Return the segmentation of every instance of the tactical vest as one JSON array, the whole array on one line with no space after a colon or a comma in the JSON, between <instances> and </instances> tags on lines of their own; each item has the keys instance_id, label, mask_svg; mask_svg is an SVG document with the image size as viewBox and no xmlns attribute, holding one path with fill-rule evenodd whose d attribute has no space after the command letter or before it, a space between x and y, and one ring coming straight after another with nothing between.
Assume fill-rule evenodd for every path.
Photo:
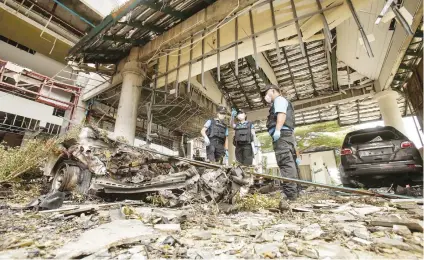
<instances>
[{"instance_id":1,"label":"tactical vest","mask_svg":"<svg viewBox=\"0 0 424 260\"><path fill-rule=\"evenodd\" d=\"M224 123L218 120L213 119L209 119L211 120L211 124L209 128L208 128L206 132L208 137L211 138L216 138L220 139L224 141L226 137L226 135L227 125Z\"/></svg>"},{"instance_id":2,"label":"tactical vest","mask_svg":"<svg viewBox=\"0 0 424 260\"><path fill-rule=\"evenodd\" d=\"M234 140L235 144L250 144L253 140L251 132L252 123L251 122L247 122L247 124L237 124L235 129L235 133Z\"/></svg>"},{"instance_id":3,"label":"tactical vest","mask_svg":"<svg viewBox=\"0 0 424 260\"><path fill-rule=\"evenodd\" d=\"M291 102L289 101L288 100L288 105L286 113L286 119L283 126L285 126L291 129L294 129L295 126L294 109ZM275 111L274 107L274 103L273 103L269 111L269 114L267 120L266 126L269 133L269 130L273 128L275 129L277 122L277 113L273 112Z\"/></svg>"}]
</instances>

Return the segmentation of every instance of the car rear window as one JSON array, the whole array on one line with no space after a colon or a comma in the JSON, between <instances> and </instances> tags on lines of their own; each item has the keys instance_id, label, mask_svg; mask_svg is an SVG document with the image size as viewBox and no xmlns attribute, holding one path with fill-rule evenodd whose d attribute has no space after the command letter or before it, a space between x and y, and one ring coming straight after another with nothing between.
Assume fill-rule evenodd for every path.
<instances>
[{"instance_id":1,"label":"car rear window","mask_svg":"<svg viewBox=\"0 0 424 260\"><path fill-rule=\"evenodd\" d=\"M365 133L353 135L349 138L349 144L359 144L377 142L392 140L396 140L400 137L395 133L391 131L385 130L381 131L378 131L369 133Z\"/></svg>"}]
</instances>

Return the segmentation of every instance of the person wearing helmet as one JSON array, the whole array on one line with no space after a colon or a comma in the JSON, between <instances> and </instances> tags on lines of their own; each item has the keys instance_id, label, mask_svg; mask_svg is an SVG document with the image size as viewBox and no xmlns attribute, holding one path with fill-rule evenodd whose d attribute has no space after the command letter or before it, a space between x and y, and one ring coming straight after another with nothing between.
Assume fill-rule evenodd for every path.
<instances>
[{"instance_id":1,"label":"person wearing helmet","mask_svg":"<svg viewBox=\"0 0 424 260\"><path fill-rule=\"evenodd\" d=\"M231 117L230 124L235 131L234 139L233 140L233 144L235 147L235 155L236 159L240 164L245 165L253 165L253 160L255 153L255 143L256 139L253 122L247 121L246 113L242 110L237 110L233 108ZM235 123L234 117L238 118L237 119L237 123Z\"/></svg>"},{"instance_id":2,"label":"person wearing helmet","mask_svg":"<svg viewBox=\"0 0 424 260\"><path fill-rule=\"evenodd\" d=\"M225 116L227 112L225 107L219 106L217 112L217 117L207 120L204 126L201 131L206 147L207 159L212 162L218 162L222 163L223 156L228 156L228 128L225 122Z\"/></svg>"},{"instance_id":3,"label":"person wearing helmet","mask_svg":"<svg viewBox=\"0 0 424 260\"><path fill-rule=\"evenodd\" d=\"M294 135L295 120L293 104L280 94L280 89L274 85L267 85L264 92L266 102L271 104L266 125L269 133L273 140L273 146L278 166L279 166L282 177L294 178L298 178L296 163L296 141ZM298 196L298 191L296 183L283 183L282 186L283 191L289 200L295 200Z\"/></svg>"}]
</instances>

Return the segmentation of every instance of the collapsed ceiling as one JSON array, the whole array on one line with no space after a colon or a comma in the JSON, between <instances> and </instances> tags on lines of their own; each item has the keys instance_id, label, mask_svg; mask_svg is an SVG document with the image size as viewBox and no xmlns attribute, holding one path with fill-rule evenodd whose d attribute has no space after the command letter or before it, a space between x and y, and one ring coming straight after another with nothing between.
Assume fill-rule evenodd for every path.
<instances>
[{"instance_id":1,"label":"collapsed ceiling","mask_svg":"<svg viewBox=\"0 0 424 260\"><path fill-rule=\"evenodd\" d=\"M146 0L143 1L137 0L128 2L120 8L128 10L120 19L115 19L120 15L120 9L113 12L108 16L70 51L69 59L83 59L84 63L94 63L113 64L125 57L133 45L143 45L165 32L179 23L187 19L197 12L214 3L217 0L189 0L191 1L181 0L166 1Z\"/></svg>"},{"instance_id":2,"label":"collapsed ceiling","mask_svg":"<svg viewBox=\"0 0 424 260\"><path fill-rule=\"evenodd\" d=\"M292 101L310 98L331 93L333 90L328 62L328 55L323 41L315 41L313 42L305 43L306 56L302 55L299 45L293 45L280 48L280 54L282 58L281 62L278 61L276 50L269 51L266 53L283 92L288 99Z\"/></svg>"},{"instance_id":3,"label":"collapsed ceiling","mask_svg":"<svg viewBox=\"0 0 424 260\"><path fill-rule=\"evenodd\" d=\"M340 126L382 119L377 104L371 97L374 87L369 79L337 60L335 56L337 43L335 27L326 36L331 35L333 43L329 45L326 39L319 38L298 44L290 45L285 44L277 50L273 49L259 53L267 60L284 95L293 102L309 100L325 97L359 88L365 94L338 102L309 109L301 107L296 113L296 125L302 125L338 119ZM125 8L131 8L115 23L118 12L106 19L71 51L70 58L83 58L84 62L104 63L102 64L115 63L127 55L132 46L142 46L215 1L148 1L129 1ZM139 119L142 124L140 135L145 136L147 131L145 122L150 108L153 116L153 128L162 138L185 134L191 137L197 135L205 119L213 115L217 104L202 106L203 99L208 99L185 81L179 83L167 82L174 86L181 85L173 94L158 90L152 96L152 86L155 81L150 80L144 90L138 110L140 115ZM212 74L224 97L232 107L255 110L268 106L260 92L271 82L262 69L257 67L253 56L247 56L228 63L218 63L218 68L212 69ZM119 87L97 96L99 103L106 104L116 111L119 100ZM410 113L406 108L404 99L400 97L399 104L402 112L405 116ZM292 41L297 39L293 35L281 41ZM146 105L153 100L155 101L152 107ZM166 127L165 134L158 129ZM265 122L258 122L259 128ZM179 60L177 66L182 66ZM110 122L114 121L113 115Z\"/></svg>"}]
</instances>

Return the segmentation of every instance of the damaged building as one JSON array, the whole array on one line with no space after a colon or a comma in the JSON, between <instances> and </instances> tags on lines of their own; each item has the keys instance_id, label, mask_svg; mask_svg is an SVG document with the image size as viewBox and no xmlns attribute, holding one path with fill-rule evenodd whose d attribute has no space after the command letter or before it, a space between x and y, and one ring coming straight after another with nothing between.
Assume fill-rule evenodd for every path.
<instances>
[{"instance_id":1,"label":"damaged building","mask_svg":"<svg viewBox=\"0 0 424 260\"><path fill-rule=\"evenodd\" d=\"M423 251L422 150L423 143L422 102L423 1L381 0L25 0L2 0L0 4L0 209L0 253L0 258L74 258L137 259L160 258L310 258L314 259L373 258L421 259ZM337 148L307 145L302 153L294 142L292 159L299 178L289 178L281 174L272 139L254 145L253 166L240 165L237 161L233 128L222 134L227 141L223 163L211 163L207 157L207 142L200 132L220 112L228 125L232 110L243 111L256 133L268 136L270 105L264 93L272 84L293 107L293 121L296 128L331 122L343 129L368 123L374 127L346 132ZM294 181L299 198L293 202L281 191L283 186Z\"/></svg>"}]
</instances>

